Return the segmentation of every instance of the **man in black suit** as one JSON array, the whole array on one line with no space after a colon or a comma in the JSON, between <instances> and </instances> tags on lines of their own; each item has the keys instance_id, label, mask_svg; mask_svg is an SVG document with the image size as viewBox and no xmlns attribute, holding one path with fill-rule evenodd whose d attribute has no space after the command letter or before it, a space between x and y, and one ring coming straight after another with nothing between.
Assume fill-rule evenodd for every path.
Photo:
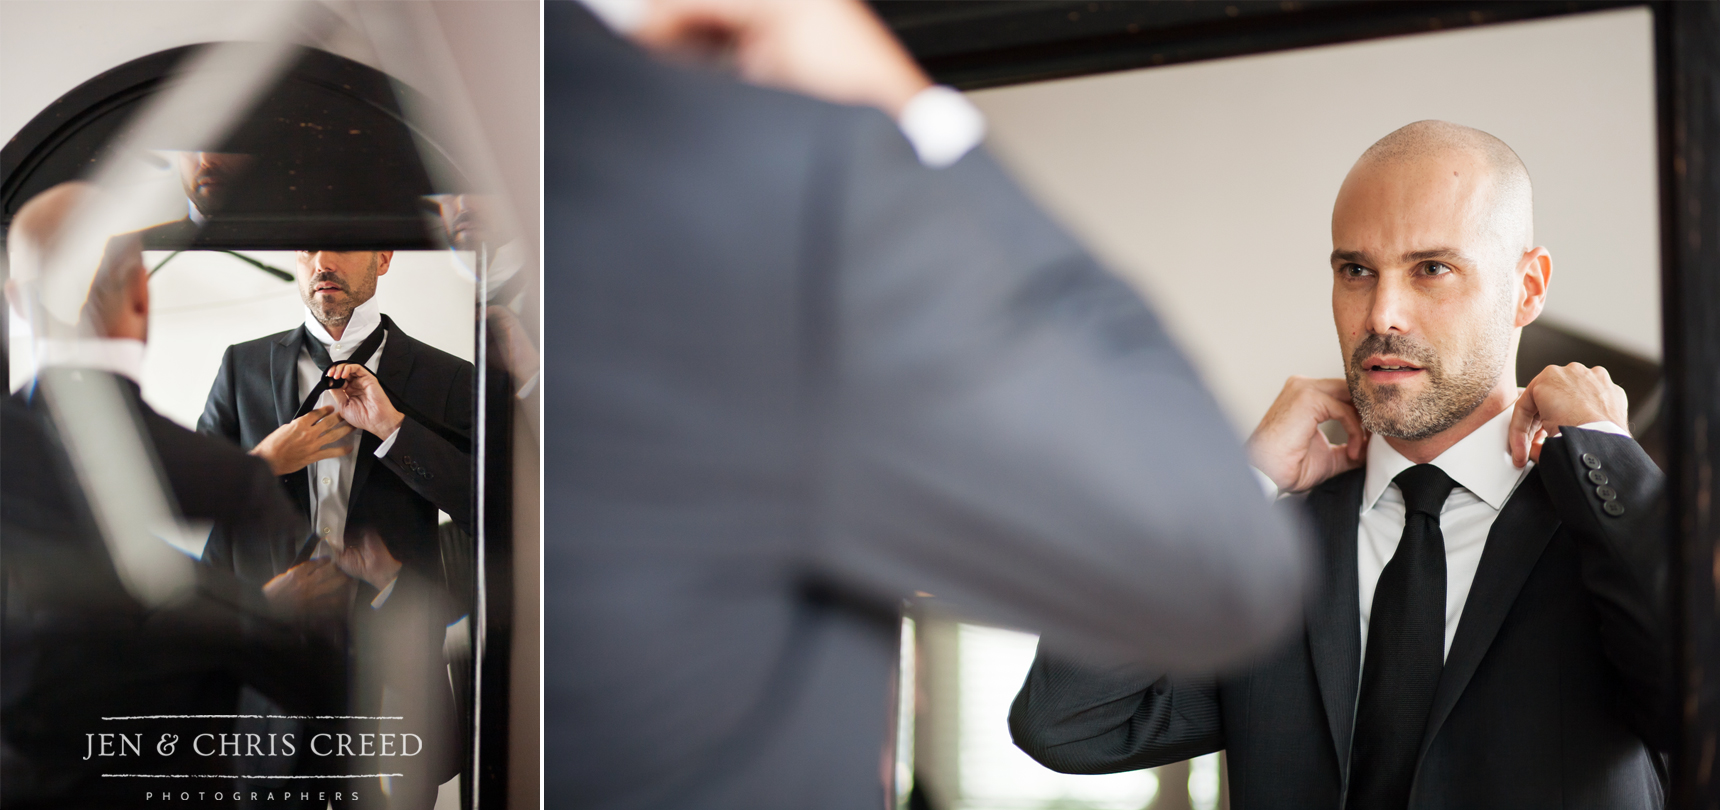
<instances>
[{"instance_id":1,"label":"man in black suit","mask_svg":"<svg viewBox=\"0 0 1720 810\"><path fill-rule=\"evenodd\" d=\"M545 428L545 805L557 808L871 808L884 806L886 742L903 599L919 599L992 622L1057 632L1072 648L1161 664L1216 666L1259 651L1285 629L1306 569L1299 542L1263 501L1234 504L1225 493L1252 484L1238 444L1188 365L1138 296L1047 219L977 144L977 113L949 88L934 88L861 2L654 3L642 39L673 45L679 32L729 35L747 77L885 111L828 103L656 63L571 2L545 8L546 258ZM914 135L939 107L965 146Z\"/></svg>"},{"instance_id":2,"label":"man in black suit","mask_svg":"<svg viewBox=\"0 0 1720 810\"><path fill-rule=\"evenodd\" d=\"M1390 134L1363 154L1339 192L1333 215L1333 307L1347 380L1291 379L1250 440L1250 456L1273 490L1294 493L1318 530L1325 586L1308 605L1302 633L1264 662L1211 678L1093 665L1042 647L1009 716L1016 744L1053 770L1102 773L1150 767L1226 749L1234 808L1658 808L1664 800L1663 752L1675 729L1661 473L1627 433L1625 395L1600 368L1549 367L1519 392L1512 369L1519 330L1541 313L1551 275L1551 257L1533 242L1530 180L1517 155L1490 134L1442 122L1424 120ZM1316 429L1326 419L1341 419L1353 440L1334 447Z\"/></svg>"},{"instance_id":3,"label":"man in black suit","mask_svg":"<svg viewBox=\"0 0 1720 810\"><path fill-rule=\"evenodd\" d=\"M7 238L12 268L6 291L16 310L33 313L38 375L20 394L5 398L4 517L4 665L4 803L8 806L114 806L138 803L146 789L215 787L216 782L102 779L101 770L216 773L232 763L195 757L189 747L116 770L111 760L85 759L86 734L122 732L159 740L161 734L229 733L242 686L249 685L294 712L328 714L346 707L345 655L336 642L349 579L329 559L305 563L258 587L206 568L194 567L194 585L165 604L143 604L123 581L88 512L39 385L46 376L111 379L159 467L166 496L179 519L210 524L212 535L291 543L307 534L264 463L224 441L194 433L157 414L141 399L138 382L148 329L149 285L135 233L109 239L84 301L79 337L35 320L53 317L33 301L41 288L43 259L59 237L71 212L96 194L83 183L67 183L40 194L19 210ZM153 719L115 724L103 716L203 715L195 720Z\"/></svg>"},{"instance_id":4,"label":"man in black suit","mask_svg":"<svg viewBox=\"0 0 1720 810\"><path fill-rule=\"evenodd\" d=\"M410 338L384 315L374 297L379 277L389 272L392 252L346 252L299 250L294 271L307 314L300 327L228 347L198 425L198 431L227 438L267 461L316 536L311 544L330 554L342 550L349 526L373 527L396 560L440 582L442 569L437 539L438 509L469 533L472 519L472 364ZM260 546L211 543L205 558L252 581L265 581L316 550L301 544Z\"/></svg>"}]
</instances>

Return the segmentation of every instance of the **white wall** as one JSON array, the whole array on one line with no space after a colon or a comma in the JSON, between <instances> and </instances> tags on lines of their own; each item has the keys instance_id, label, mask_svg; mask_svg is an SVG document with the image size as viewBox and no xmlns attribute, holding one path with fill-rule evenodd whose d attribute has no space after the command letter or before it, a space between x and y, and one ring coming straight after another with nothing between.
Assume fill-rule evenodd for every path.
<instances>
[{"instance_id":1,"label":"white wall","mask_svg":"<svg viewBox=\"0 0 1720 810\"><path fill-rule=\"evenodd\" d=\"M1651 20L1648 10L1633 9L1015 86L972 93L991 123L990 145L1032 192L1121 273L1146 290L1242 434L1250 431L1290 374L1342 376L1330 310L1330 209L1340 181L1364 148L1393 129L1418 119L1439 118L1477 127L1504 139L1522 156L1535 181L1538 241L1550 248L1556 264L1546 319L1650 358L1659 358L1657 206Z\"/></svg>"},{"instance_id":2,"label":"white wall","mask_svg":"<svg viewBox=\"0 0 1720 810\"><path fill-rule=\"evenodd\" d=\"M191 428L201 413L226 346L296 327L306 316L296 285L278 280L224 253L190 251L176 257L151 280L151 320L142 394L155 410ZM378 280L376 301L404 333L470 362L474 353L474 281L459 260L471 257L436 251L396 251L389 271ZM288 271L294 267L294 253L249 251L244 254ZM152 268L168 254L149 251L145 262Z\"/></svg>"}]
</instances>

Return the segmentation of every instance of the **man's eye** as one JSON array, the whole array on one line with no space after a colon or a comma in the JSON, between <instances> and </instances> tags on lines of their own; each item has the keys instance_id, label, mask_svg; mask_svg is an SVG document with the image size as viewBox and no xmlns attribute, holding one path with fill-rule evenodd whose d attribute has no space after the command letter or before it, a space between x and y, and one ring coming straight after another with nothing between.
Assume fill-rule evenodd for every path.
<instances>
[{"instance_id":1,"label":"man's eye","mask_svg":"<svg viewBox=\"0 0 1720 810\"><path fill-rule=\"evenodd\" d=\"M1445 275L1453 271L1447 264L1439 262L1431 262L1424 266L1424 274L1431 276Z\"/></svg>"},{"instance_id":2,"label":"man's eye","mask_svg":"<svg viewBox=\"0 0 1720 810\"><path fill-rule=\"evenodd\" d=\"M1341 269L1343 275L1350 278L1360 278L1371 274L1371 271L1364 267L1357 264L1345 264Z\"/></svg>"}]
</instances>

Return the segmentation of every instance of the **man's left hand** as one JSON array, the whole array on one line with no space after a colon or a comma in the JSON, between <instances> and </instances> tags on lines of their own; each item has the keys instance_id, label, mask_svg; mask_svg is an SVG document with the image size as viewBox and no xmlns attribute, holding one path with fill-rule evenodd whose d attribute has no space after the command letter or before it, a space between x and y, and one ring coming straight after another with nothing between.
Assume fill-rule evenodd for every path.
<instances>
[{"instance_id":1,"label":"man's left hand","mask_svg":"<svg viewBox=\"0 0 1720 810\"><path fill-rule=\"evenodd\" d=\"M333 365L327 373L332 378L345 380L344 387L328 389L334 399L337 412L343 420L384 440L400 427L405 418L392 404L375 376L363 366L355 363Z\"/></svg>"},{"instance_id":2,"label":"man's left hand","mask_svg":"<svg viewBox=\"0 0 1720 810\"><path fill-rule=\"evenodd\" d=\"M1576 362L1563 366L1548 366L1525 387L1517 401L1510 425L1510 449L1514 463L1521 468L1531 459L1538 462L1543 440L1548 437L1559 435L1561 428L1608 421L1623 427L1628 423L1628 398L1623 389L1611 381L1609 373L1602 367L1589 368Z\"/></svg>"}]
</instances>

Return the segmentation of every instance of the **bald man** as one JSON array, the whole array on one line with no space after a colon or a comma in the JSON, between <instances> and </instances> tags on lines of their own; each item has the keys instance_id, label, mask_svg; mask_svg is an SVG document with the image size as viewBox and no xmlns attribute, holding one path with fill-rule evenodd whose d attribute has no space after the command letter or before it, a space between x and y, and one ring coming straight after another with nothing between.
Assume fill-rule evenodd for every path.
<instances>
[{"instance_id":1,"label":"bald man","mask_svg":"<svg viewBox=\"0 0 1720 810\"><path fill-rule=\"evenodd\" d=\"M1071 773L1104 773L1151 767L1227 749L1233 809L1658 808L1665 802L1663 752L1671 743L1674 716L1661 473L1626 432L1627 398L1601 368L1549 367L1520 389L1513 374L1520 331L1542 312L1552 277L1552 256L1534 243L1531 180L1514 151L1486 132L1425 120L1391 133L1363 154L1341 186L1332 218L1333 313L1347 378L1291 378L1249 441L1251 459L1269 491L1304 510L1317 528L1325 585L1307 607L1302 635L1248 670L1197 678L1100 668L1043 654L1036 660L1009 716L1016 744L1050 768ZM1333 446L1316 426L1340 420L1353 440Z\"/></svg>"}]
</instances>

